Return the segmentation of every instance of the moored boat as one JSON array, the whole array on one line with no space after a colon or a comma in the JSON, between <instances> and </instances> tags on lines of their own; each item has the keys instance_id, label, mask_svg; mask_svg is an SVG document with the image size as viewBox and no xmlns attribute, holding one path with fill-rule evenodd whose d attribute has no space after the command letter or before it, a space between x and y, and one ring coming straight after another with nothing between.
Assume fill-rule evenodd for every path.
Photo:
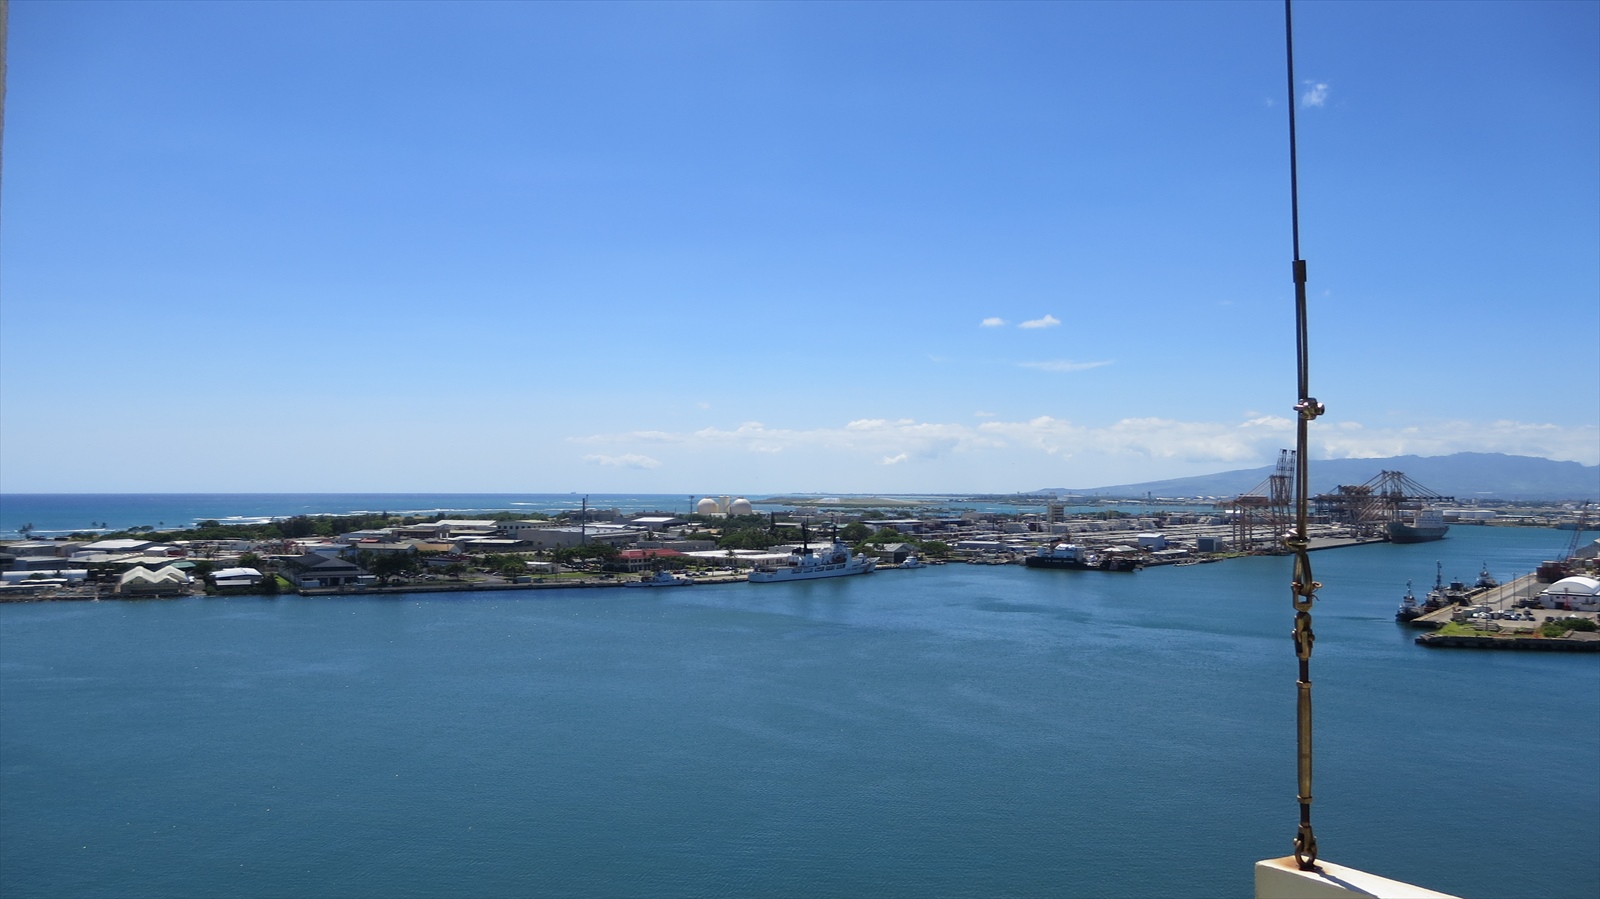
<instances>
[{"instance_id":1,"label":"moored boat","mask_svg":"<svg viewBox=\"0 0 1600 899\"><path fill-rule=\"evenodd\" d=\"M1488 568L1486 561L1478 576L1475 586L1478 588L1490 588L1499 586L1498 580L1493 577Z\"/></svg>"},{"instance_id":2,"label":"moored boat","mask_svg":"<svg viewBox=\"0 0 1600 899\"><path fill-rule=\"evenodd\" d=\"M1031 568L1078 570L1092 570L1116 572L1133 572L1142 567L1141 561L1134 557L1122 555L1102 555L1090 552L1084 547L1076 544L1062 543L1042 547L1034 554L1024 558L1024 565Z\"/></svg>"},{"instance_id":3,"label":"moored boat","mask_svg":"<svg viewBox=\"0 0 1600 899\"><path fill-rule=\"evenodd\" d=\"M1442 539L1450 528L1445 524L1442 511L1435 509L1422 509L1417 511L1407 519L1403 518L1388 522L1387 529L1390 542L1404 544L1426 542Z\"/></svg>"},{"instance_id":4,"label":"moored boat","mask_svg":"<svg viewBox=\"0 0 1600 899\"><path fill-rule=\"evenodd\" d=\"M756 566L750 573L748 579L750 583L770 583L857 575L871 573L876 568L876 561L867 555L854 553L835 537L831 546L818 553L806 545L792 551L784 564Z\"/></svg>"},{"instance_id":5,"label":"moored boat","mask_svg":"<svg viewBox=\"0 0 1600 899\"><path fill-rule=\"evenodd\" d=\"M1412 582L1407 580L1407 589L1396 612L1395 618L1397 622L1403 623L1412 621L1424 614L1423 610L1419 605L1413 593Z\"/></svg>"},{"instance_id":6,"label":"moored boat","mask_svg":"<svg viewBox=\"0 0 1600 899\"><path fill-rule=\"evenodd\" d=\"M1099 568L1101 560L1098 556L1089 552L1078 544L1062 543L1042 547L1033 555L1026 558L1024 563L1026 567L1075 570L1095 570Z\"/></svg>"},{"instance_id":7,"label":"moored boat","mask_svg":"<svg viewBox=\"0 0 1600 899\"><path fill-rule=\"evenodd\" d=\"M1111 555L1102 558L1099 566L1100 570L1111 572L1134 572L1144 567L1143 561L1136 557L1120 555Z\"/></svg>"},{"instance_id":8,"label":"moored boat","mask_svg":"<svg viewBox=\"0 0 1600 899\"><path fill-rule=\"evenodd\" d=\"M688 577L674 574L665 570L658 570L651 577L638 581L624 582L623 587L635 588L650 587L672 587L693 585L694 581Z\"/></svg>"}]
</instances>

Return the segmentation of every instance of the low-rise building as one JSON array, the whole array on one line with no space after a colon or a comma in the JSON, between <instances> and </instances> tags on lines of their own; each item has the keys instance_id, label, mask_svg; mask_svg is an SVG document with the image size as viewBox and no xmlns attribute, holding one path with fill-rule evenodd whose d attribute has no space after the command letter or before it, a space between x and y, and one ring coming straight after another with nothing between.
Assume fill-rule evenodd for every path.
<instances>
[{"instance_id":1,"label":"low-rise building","mask_svg":"<svg viewBox=\"0 0 1600 899\"><path fill-rule=\"evenodd\" d=\"M10 542L5 545L6 552L19 558L56 557L65 558L85 545L81 541L33 540Z\"/></svg>"},{"instance_id":2,"label":"low-rise building","mask_svg":"<svg viewBox=\"0 0 1600 899\"><path fill-rule=\"evenodd\" d=\"M239 588L246 588L255 586L261 582L263 575L258 569L245 567L247 568L228 568L215 571L212 576L213 581L218 589Z\"/></svg>"},{"instance_id":3,"label":"low-rise building","mask_svg":"<svg viewBox=\"0 0 1600 899\"><path fill-rule=\"evenodd\" d=\"M758 565L780 565L787 562L790 554L786 551L732 550L709 550L684 553L684 555L704 560L709 564L740 568L750 567Z\"/></svg>"},{"instance_id":4,"label":"low-rise building","mask_svg":"<svg viewBox=\"0 0 1600 899\"><path fill-rule=\"evenodd\" d=\"M635 572L652 569L663 559L676 558L684 558L685 554L675 550L656 548L652 549L628 549L620 551L617 557L606 564L607 569L620 571Z\"/></svg>"},{"instance_id":5,"label":"low-rise building","mask_svg":"<svg viewBox=\"0 0 1600 899\"><path fill-rule=\"evenodd\" d=\"M351 586L372 581L373 577L354 563L338 557L309 552L283 562L283 573L296 587L309 588Z\"/></svg>"},{"instance_id":6,"label":"low-rise building","mask_svg":"<svg viewBox=\"0 0 1600 899\"><path fill-rule=\"evenodd\" d=\"M153 571L143 566L136 566L127 571L119 578L117 590L121 594L133 596L168 596L186 594L192 582L191 576L173 566L169 565Z\"/></svg>"},{"instance_id":7,"label":"low-rise building","mask_svg":"<svg viewBox=\"0 0 1600 899\"><path fill-rule=\"evenodd\" d=\"M1586 576L1569 576L1561 579L1551 584L1539 594L1540 605L1545 608L1584 611L1600 611L1600 579Z\"/></svg>"},{"instance_id":8,"label":"low-rise building","mask_svg":"<svg viewBox=\"0 0 1600 899\"><path fill-rule=\"evenodd\" d=\"M646 536L646 531L622 526L592 524L585 527L572 526L554 527L545 527L520 533L518 539L532 549L555 549L575 546L585 543L603 543L620 547L630 545Z\"/></svg>"},{"instance_id":9,"label":"low-rise building","mask_svg":"<svg viewBox=\"0 0 1600 899\"><path fill-rule=\"evenodd\" d=\"M903 562L909 557L917 552L917 547L907 543L897 542L883 545L875 554L877 558L888 563L899 564Z\"/></svg>"},{"instance_id":10,"label":"low-rise building","mask_svg":"<svg viewBox=\"0 0 1600 899\"><path fill-rule=\"evenodd\" d=\"M674 527L679 527L687 524L686 520L681 518L668 516L643 516L627 522L630 526L650 531L659 531Z\"/></svg>"},{"instance_id":11,"label":"low-rise building","mask_svg":"<svg viewBox=\"0 0 1600 899\"><path fill-rule=\"evenodd\" d=\"M13 584L48 581L72 585L82 584L88 577L88 569L56 568L48 570L15 570L0 572L0 583Z\"/></svg>"}]
</instances>

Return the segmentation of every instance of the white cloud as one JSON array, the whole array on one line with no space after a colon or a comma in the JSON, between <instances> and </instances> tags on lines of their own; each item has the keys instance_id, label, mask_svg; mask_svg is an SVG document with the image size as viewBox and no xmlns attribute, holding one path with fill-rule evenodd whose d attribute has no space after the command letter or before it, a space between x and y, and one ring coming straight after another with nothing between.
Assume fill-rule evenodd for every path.
<instances>
[{"instance_id":1,"label":"white cloud","mask_svg":"<svg viewBox=\"0 0 1600 899\"><path fill-rule=\"evenodd\" d=\"M586 455L586 461L618 467L653 468L660 464L638 449L662 441L681 448L698 464L720 472L746 470L753 477L777 477L767 462L749 470L738 458L784 456L786 477L802 472L831 480L822 490L848 480L864 490L882 489L866 471L915 470L927 489L960 489L971 478L1035 477L1069 463L1080 485L1156 478L1267 465L1295 439L1293 416L1251 413L1232 421L1188 421L1150 417L1087 425L1045 415L1017 422L985 417L971 424L868 417L817 429L780 428L758 422L675 433L635 432L572 438L572 442L607 445L616 455ZM1366 458L1411 454L1430 456L1465 451L1498 452L1596 464L1600 429L1509 421L1482 422L1450 421L1395 428L1323 419L1312 425L1311 458Z\"/></svg>"},{"instance_id":2,"label":"white cloud","mask_svg":"<svg viewBox=\"0 0 1600 899\"><path fill-rule=\"evenodd\" d=\"M980 327L990 328L995 327L1001 327L1007 324L1005 319L998 317L986 317L980 323Z\"/></svg>"},{"instance_id":3,"label":"white cloud","mask_svg":"<svg viewBox=\"0 0 1600 899\"><path fill-rule=\"evenodd\" d=\"M1019 328L1030 329L1038 329L1058 326L1062 323L1052 315L1046 314L1041 318L1022 322L1018 326Z\"/></svg>"},{"instance_id":4,"label":"white cloud","mask_svg":"<svg viewBox=\"0 0 1600 899\"><path fill-rule=\"evenodd\" d=\"M1307 81L1303 82L1309 88L1302 96L1301 101L1303 107L1321 107L1325 105L1330 88L1329 83Z\"/></svg>"},{"instance_id":5,"label":"white cloud","mask_svg":"<svg viewBox=\"0 0 1600 899\"><path fill-rule=\"evenodd\" d=\"M1313 427L1311 437L1320 458L1375 458L1399 455L1433 456L1465 451L1502 453L1540 457L1592 465L1600 462L1596 449L1600 444L1600 428L1593 426L1565 427L1551 424L1529 423L1506 420L1479 422L1458 420L1433 422L1424 425L1395 428L1368 427L1348 421L1333 429Z\"/></svg>"},{"instance_id":6,"label":"white cloud","mask_svg":"<svg viewBox=\"0 0 1600 899\"><path fill-rule=\"evenodd\" d=\"M585 461L608 467L620 467L638 469L656 469L662 465L659 461L651 457L639 454L608 455L604 454L590 454L583 457Z\"/></svg>"},{"instance_id":7,"label":"white cloud","mask_svg":"<svg viewBox=\"0 0 1600 899\"><path fill-rule=\"evenodd\" d=\"M974 417L985 418L993 418L997 416L997 413L981 410L973 412Z\"/></svg>"},{"instance_id":8,"label":"white cloud","mask_svg":"<svg viewBox=\"0 0 1600 899\"><path fill-rule=\"evenodd\" d=\"M1110 365L1111 361L1077 362L1066 360L1055 360L1051 361L1029 362L1018 363L1019 367L1050 372L1076 372Z\"/></svg>"}]
</instances>

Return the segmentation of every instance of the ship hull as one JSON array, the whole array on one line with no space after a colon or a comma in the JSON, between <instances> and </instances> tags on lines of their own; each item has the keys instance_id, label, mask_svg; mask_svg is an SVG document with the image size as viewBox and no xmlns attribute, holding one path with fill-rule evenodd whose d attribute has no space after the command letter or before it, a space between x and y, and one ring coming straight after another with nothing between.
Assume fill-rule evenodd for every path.
<instances>
[{"instance_id":1,"label":"ship hull","mask_svg":"<svg viewBox=\"0 0 1600 899\"><path fill-rule=\"evenodd\" d=\"M1047 569L1118 572L1136 572L1140 566L1137 561L1123 558L1104 559L1097 561L1088 561L1049 557L1031 556L1024 559L1025 567Z\"/></svg>"},{"instance_id":2,"label":"ship hull","mask_svg":"<svg viewBox=\"0 0 1600 899\"><path fill-rule=\"evenodd\" d=\"M1444 538L1449 529L1448 526L1430 527L1422 527L1406 524L1402 522L1390 522L1387 527L1390 541L1394 543L1406 544L1436 541Z\"/></svg>"},{"instance_id":3,"label":"ship hull","mask_svg":"<svg viewBox=\"0 0 1600 899\"><path fill-rule=\"evenodd\" d=\"M1026 567L1033 568L1072 570L1097 570L1098 566L1082 560L1062 559L1048 557L1030 556L1025 558L1024 563Z\"/></svg>"},{"instance_id":4,"label":"ship hull","mask_svg":"<svg viewBox=\"0 0 1600 899\"><path fill-rule=\"evenodd\" d=\"M841 565L837 567L822 567L810 570L780 569L765 571L759 569L752 571L748 577L749 583L772 583L851 576L870 573L875 569L871 566Z\"/></svg>"}]
</instances>

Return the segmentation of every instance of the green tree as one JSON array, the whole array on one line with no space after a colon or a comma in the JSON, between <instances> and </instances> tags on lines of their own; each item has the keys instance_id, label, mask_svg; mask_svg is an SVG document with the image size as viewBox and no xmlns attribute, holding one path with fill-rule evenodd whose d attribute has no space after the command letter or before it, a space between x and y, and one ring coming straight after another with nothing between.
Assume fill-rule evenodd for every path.
<instances>
[{"instance_id":1,"label":"green tree","mask_svg":"<svg viewBox=\"0 0 1600 899\"><path fill-rule=\"evenodd\" d=\"M843 542L854 545L866 541L872 532L870 528L859 522L854 522L841 529L839 536Z\"/></svg>"},{"instance_id":2,"label":"green tree","mask_svg":"<svg viewBox=\"0 0 1600 899\"><path fill-rule=\"evenodd\" d=\"M717 544L719 549L734 549L761 550L769 548L779 542L778 538L763 529L753 529L747 528L727 532L719 539Z\"/></svg>"},{"instance_id":3,"label":"green tree","mask_svg":"<svg viewBox=\"0 0 1600 899\"><path fill-rule=\"evenodd\" d=\"M552 551L552 560L563 563L592 560L603 562L613 561L620 554L620 550L610 544L597 542L577 546L565 547Z\"/></svg>"},{"instance_id":4,"label":"green tree","mask_svg":"<svg viewBox=\"0 0 1600 899\"><path fill-rule=\"evenodd\" d=\"M386 581L391 578L416 572L417 562L411 553L386 553L373 558L368 569L372 574Z\"/></svg>"}]
</instances>

